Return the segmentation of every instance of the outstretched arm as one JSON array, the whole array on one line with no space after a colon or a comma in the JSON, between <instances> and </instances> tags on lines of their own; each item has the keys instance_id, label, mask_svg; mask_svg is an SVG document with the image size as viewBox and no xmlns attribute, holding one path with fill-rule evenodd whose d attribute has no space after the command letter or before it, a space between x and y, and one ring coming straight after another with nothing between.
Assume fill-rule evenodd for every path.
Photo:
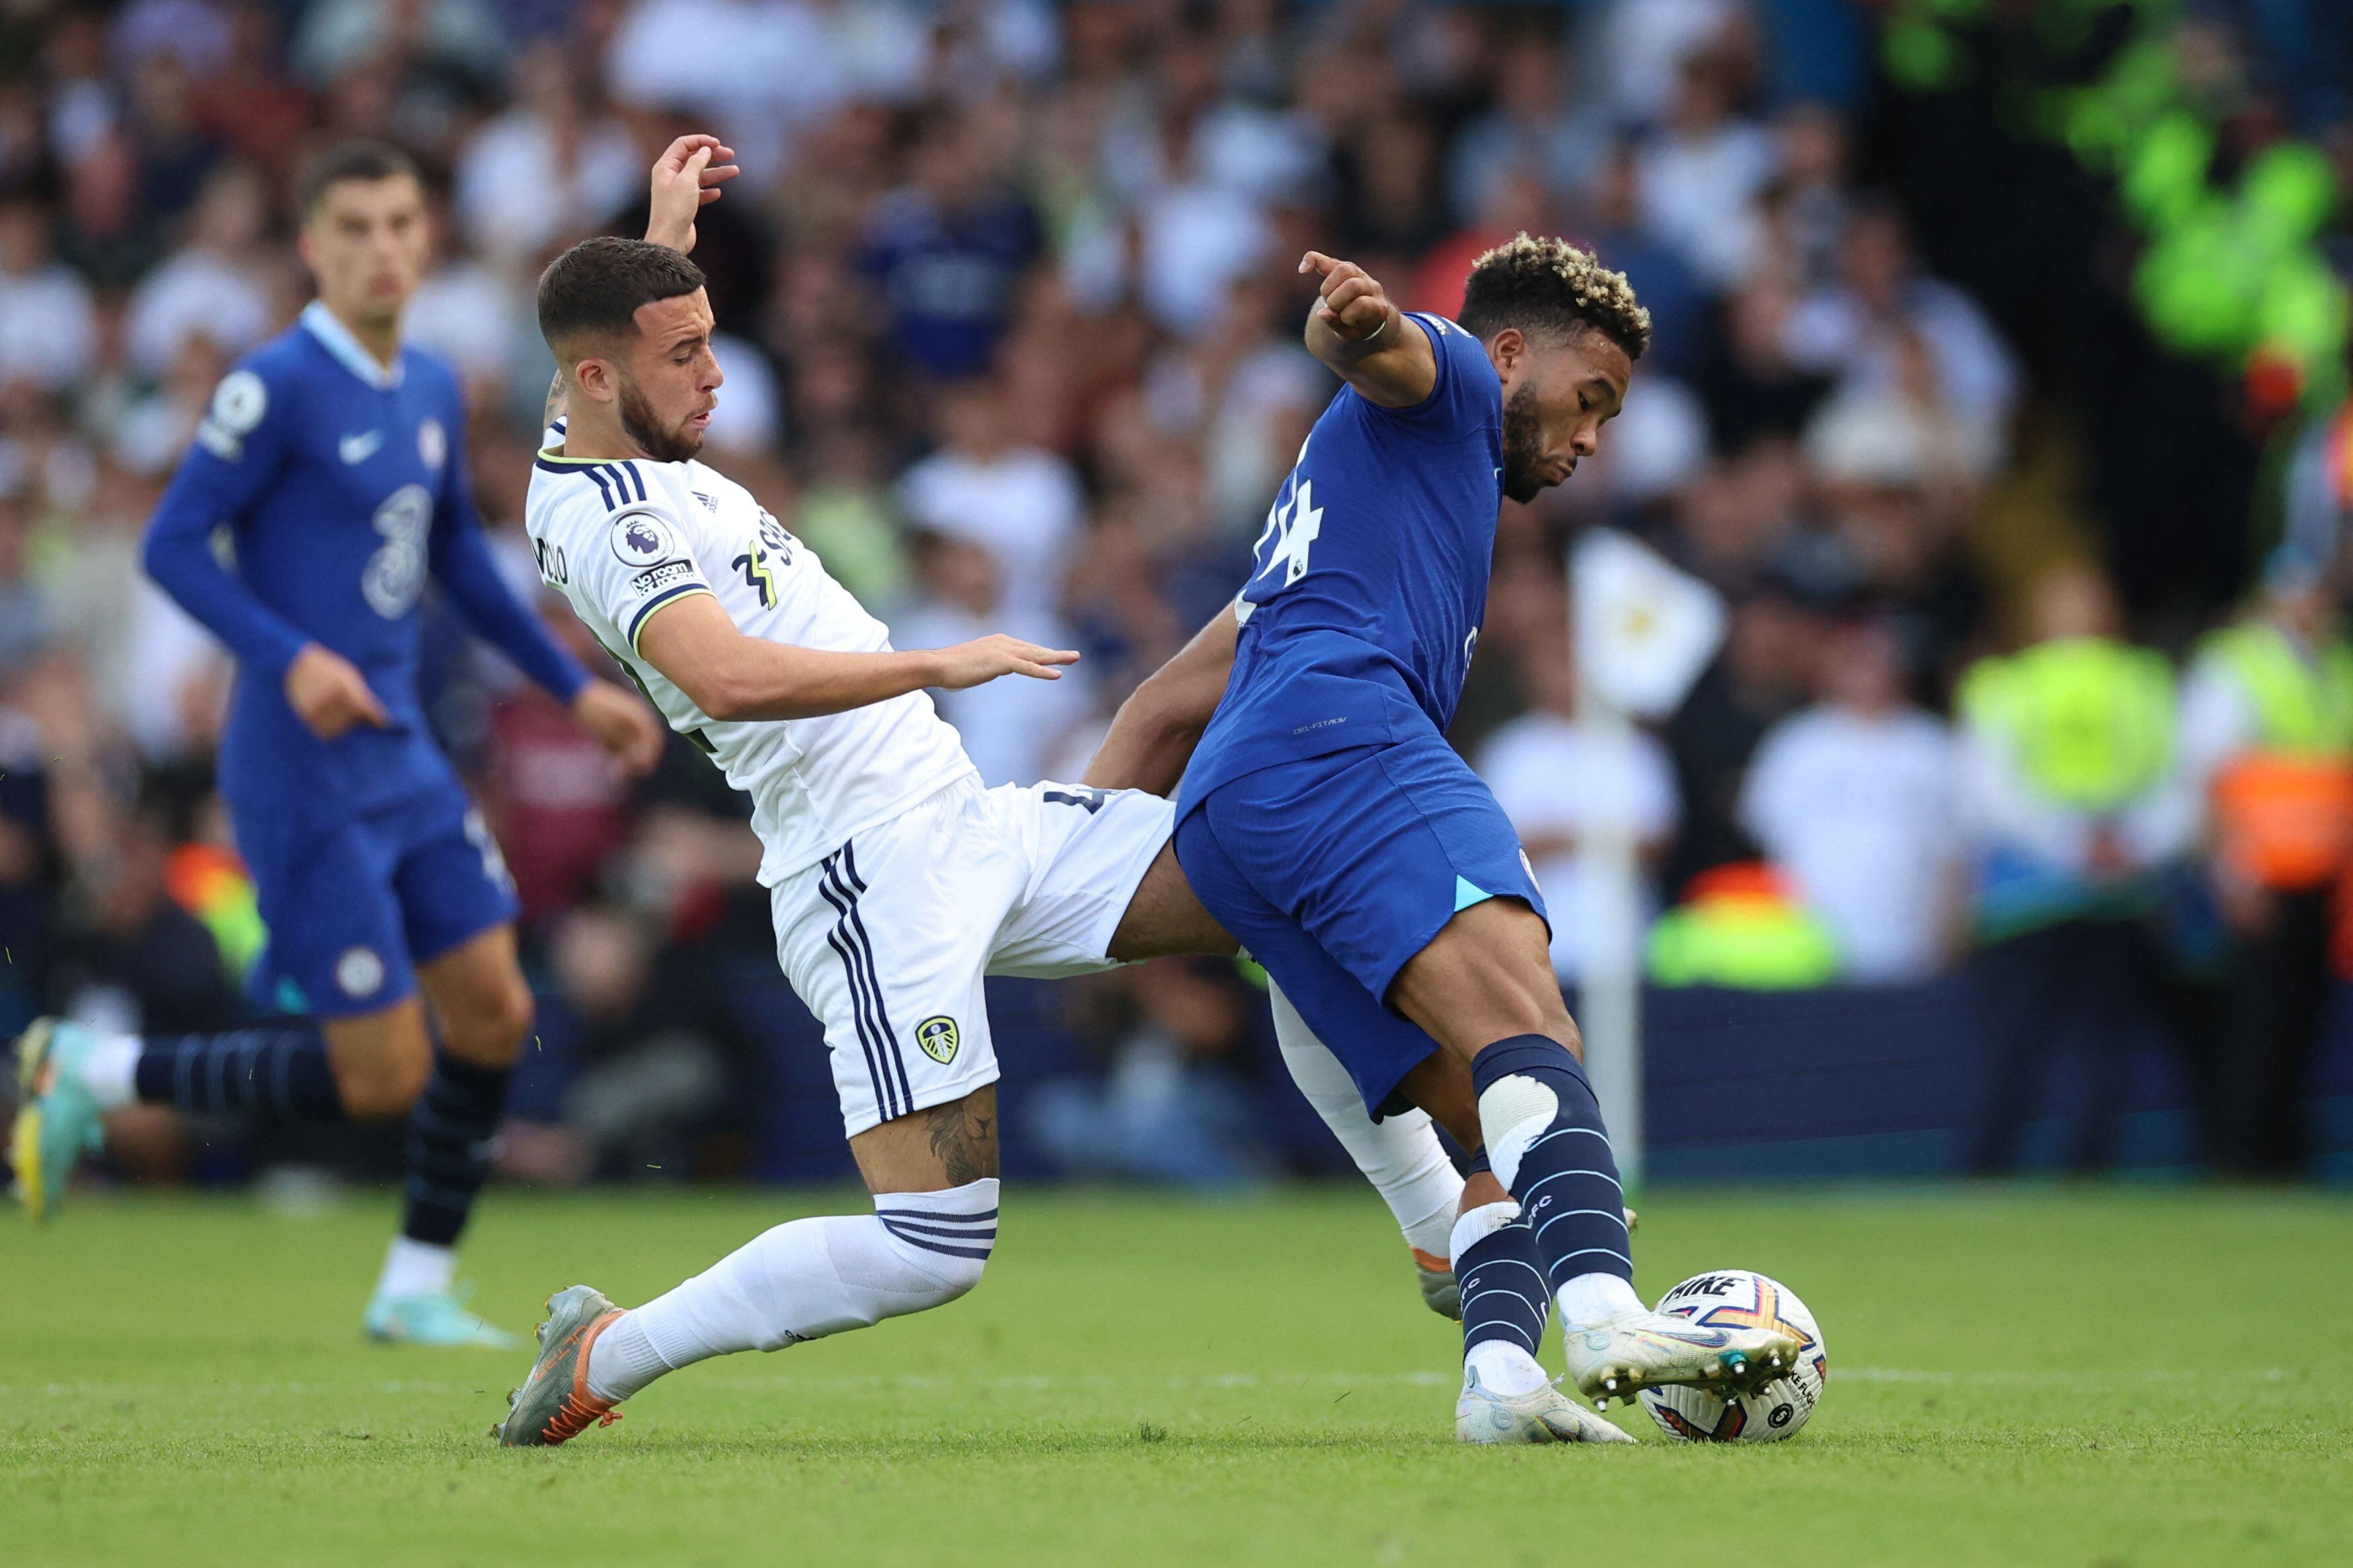
<instances>
[{"instance_id":1,"label":"outstretched arm","mask_svg":"<svg viewBox=\"0 0 2353 1568\"><path fill-rule=\"evenodd\" d=\"M1355 264L1311 251L1303 258L1298 271L1321 277L1320 294L1305 329L1306 348L1369 402L1387 408L1409 408L1428 400L1437 384L1437 360L1428 335L1389 300L1380 284Z\"/></svg>"},{"instance_id":2,"label":"outstretched arm","mask_svg":"<svg viewBox=\"0 0 2353 1568\"><path fill-rule=\"evenodd\" d=\"M744 636L709 594L698 593L680 597L652 613L637 633L638 653L713 719L724 721L794 720L847 711L933 687L960 690L1010 673L1058 680L1060 667L1078 661L1076 651L1050 649L1001 634L938 650L862 652L814 649Z\"/></svg>"},{"instance_id":3,"label":"outstretched arm","mask_svg":"<svg viewBox=\"0 0 2353 1568\"><path fill-rule=\"evenodd\" d=\"M1166 795L1174 792L1227 687L1235 655L1240 623L1230 604L1162 668L1145 680L1121 707L1110 731L1082 781L1088 785L1107 788L1137 788Z\"/></svg>"}]
</instances>

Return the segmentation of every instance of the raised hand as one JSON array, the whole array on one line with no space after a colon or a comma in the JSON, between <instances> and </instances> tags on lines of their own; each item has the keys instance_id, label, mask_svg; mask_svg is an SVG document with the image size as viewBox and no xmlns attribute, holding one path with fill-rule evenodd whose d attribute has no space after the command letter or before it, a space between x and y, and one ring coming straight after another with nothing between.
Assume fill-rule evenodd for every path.
<instances>
[{"instance_id":1,"label":"raised hand","mask_svg":"<svg viewBox=\"0 0 2353 1568\"><path fill-rule=\"evenodd\" d=\"M283 679L283 689L297 716L322 741L333 742L356 726L387 727L389 716L358 668L344 658L316 643L304 646L289 666Z\"/></svg>"},{"instance_id":2,"label":"raised hand","mask_svg":"<svg viewBox=\"0 0 2353 1568\"><path fill-rule=\"evenodd\" d=\"M1052 649L1000 633L938 650L939 678L931 684L948 689L964 689L1011 673L1041 679L1060 679L1060 669L1053 667L1073 665L1081 657L1077 651Z\"/></svg>"},{"instance_id":3,"label":"raised hand","mask_svg":"<svg viewBox=\"0 0 2353 1568\"><path fill-rule=\"evenodd\" d=\"M1311 250L1301 258L1298 272L1319 278L1319 296L1303 334L1306 348L1366 400L1383 407L1402 409L1415 406L1430 396L1436 384L1437 365L1433 345L1427 332L1408 321L1379 284L1357 265Z\"/></svg>"},{"instance_id":4,"label":"raised hand","mask_svg":"<svg viewBox=\"0 0 2353 1568\"><path fill-rule=\"evenodd\" d=\"M1303 258L1297 271L1320 277L1321 282L1314 316L1340 338L1353 342L1367 344L1389 328L1399 313L1388 300L1381 284L1356 264L1310 250Z\"/></svg>"},{"instance_id":5,"label":"raised hand","mask_svg":"<svg viewBox=\"0 0 2353 1568\"><path fill-rule=\"evenodd\" d=\"M676 138L655 163L650 174L650 202L647 240L690 254L696 244L695 216L701 207L720 199L720 185L742 173L733 160L735 153L712 135L695 133Z\"/></svg>"}]
</instances>

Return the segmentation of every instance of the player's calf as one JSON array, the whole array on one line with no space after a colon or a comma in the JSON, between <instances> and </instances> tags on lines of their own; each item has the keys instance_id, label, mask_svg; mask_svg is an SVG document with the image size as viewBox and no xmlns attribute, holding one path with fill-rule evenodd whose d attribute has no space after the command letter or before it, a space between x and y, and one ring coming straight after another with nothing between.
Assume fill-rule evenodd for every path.
<instances>
[{"instance_id":1,"label":"player's calf","mask_svg":"<svg viewBox=\"0 0 2353 1568\"><path fill-rule=\"evenodd\" d=\"M873 1215L801 1219L774 1227L702 1273L639 1308L621 1312L584 1286L557 1293L531 1375L496 1434L509 1446L562 1443L660 1376L707 1358L748 1350L773 1351L951 1303L978 1285L995 1244L999 1184L991 1176L948 1190L877 1194Z\"/></svg>"}]
</instances>

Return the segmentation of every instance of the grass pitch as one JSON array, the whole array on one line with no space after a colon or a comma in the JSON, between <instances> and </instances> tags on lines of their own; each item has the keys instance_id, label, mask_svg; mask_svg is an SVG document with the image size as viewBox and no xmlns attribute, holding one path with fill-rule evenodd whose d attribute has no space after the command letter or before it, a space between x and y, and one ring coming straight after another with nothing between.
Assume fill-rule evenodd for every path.
<instances>
[{"instance_id":1,"label":"grass pitch","mask_svg":"<svg viewBox=\"0 0 2353 1568\"><path fill-rule=\"evenodd\" d=\"M1342 1186L1225 1205L1118 1194L1013 1191L987 1283L952 1309L845 1338L692 1367L631 1402L627 1422L555 1451L499 1451L486 1436L525 1356L379 1348L360 1340L357 1313L390 1225L390 1203L369 1198L295 1220L240 1200L91 1197L45 1235L0 1220L0 1562L16 1564L649 1563L1394 1563L1559 1564L1591 1561L1979 1564L2344 1563L2353 1519L2353 1342L2329 1305L2353 1294L2353 1206L2329 1195L2130 1189L1827 1190L1776 1199L1673 1189L1650 1194L1637 1247L1646 1296L1704 1267L1761 1267L1796 1288L1821 1319L1832 1372L1823 1407L1797 1440L1770 1447L1468 1450L1452 1444L1453 1331L1419 1306L1403 1248L1370 1194ZM628 1302L658 1291L777 1220L849 1205L832 1193L538 1196L495 1193L468 1248L484 1311L520 1331L550 1289L586 1279Z\"/></svg>"}]
</instances>

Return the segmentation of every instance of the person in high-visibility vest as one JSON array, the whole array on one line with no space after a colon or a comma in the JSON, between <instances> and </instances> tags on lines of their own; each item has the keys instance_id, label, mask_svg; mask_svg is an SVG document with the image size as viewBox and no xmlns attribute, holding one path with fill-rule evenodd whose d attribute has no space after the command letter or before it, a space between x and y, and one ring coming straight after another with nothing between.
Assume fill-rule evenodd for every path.
<instances>
[{"instance_id":1,"label":"person in high-visibility vest","mask_svg":"<svg viewBox=\"0 0 2353 1568\"><path fill-rule=\"evenodd\" d=\"M2232 943L2220 980L2211 1065L2213 1158L2224 1169L2248 1175L2289 1177L2303 1171L2309 1152L2308 1091L2329 993L2335 905L2353 856L2353 649L2339 629L2337 595L2324 572L2299 552L2284 551L2272 563L2260 601L2246 617L2208 637L2192 658L2179 715L2185 775L2207 805L2204 868Z\"/></svg>"},{"instance_id":2,"label":"person in high-visibility vest","mask_svg":"<svg viewBox=\"0 0 2353 1568\"><path fill-rule=\"evenodd\" d=\"M2071 1166L2094 1169L2113 1161L2133 1042L2163 1023L2156 999L2163 969L2148 918L2157 900L2157 872L2186 848L2196 819L2175 770L2175 681L2163 656L2121 639L2121 615L2105 577L2089 566L2070 566L2046 574L2030 601L2031 641L2018 651L1974 664L1960 681L1959 815L1973 871L1971 985L1988 1059L1988 1091L1968 1150L1973 1168L1991 1172L2014 1167L2052 1065L2071 1051L2084 1061L2089 1089L2065 1153Z\"/></svg>"}]
</instances>

